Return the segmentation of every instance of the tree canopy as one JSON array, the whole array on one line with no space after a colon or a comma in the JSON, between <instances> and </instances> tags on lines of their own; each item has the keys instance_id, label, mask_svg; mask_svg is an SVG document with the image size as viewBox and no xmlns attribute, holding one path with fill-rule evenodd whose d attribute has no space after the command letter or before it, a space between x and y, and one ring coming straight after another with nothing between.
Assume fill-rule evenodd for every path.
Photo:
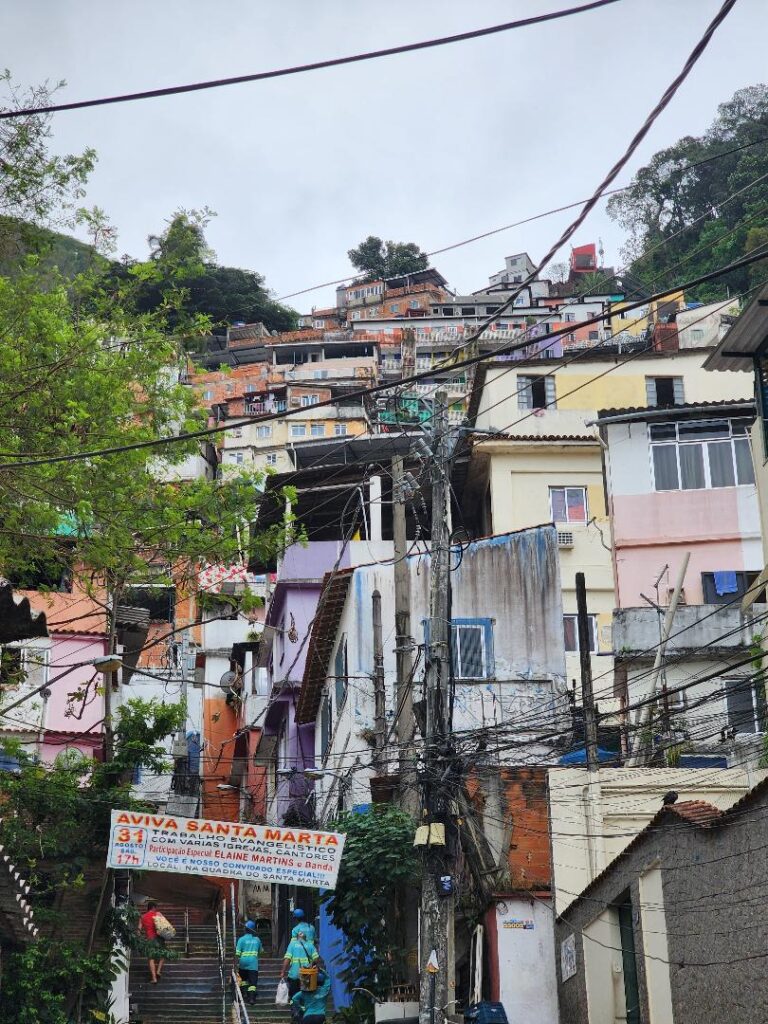
<instances>
[{"instance_id":1,"label":"tree canopy","mask_svg":"<svg viewBox=\"0 0 768 1024\"><path fill-rule=\"evenodd\" d=\"M371 235L357 246L348 251L348 256L353 266L365 275L365 280L384 279L427 269L429 265L429 257L413 242L402 243L391 241L384 242L381 238Z\"/></svg>"},{"instance_id":2,"label":"tree canopy","mask_svg":"<svg viewBox=\"0 0 768 1024\"><path fill-rule=\"evenodd\" d=\"M702 137L687 136L657 153L635 176L628 190L613 196L608 203L608 214L630 233L624 254L629 263L628 273L650 290L658 289L715 269L741 257L768 239L768 86L758 85L738 90L729 101L719 105L717 117ZM714 300L745 291L766 275L765 265L735 271L696 290L695 297L701 300Z\"/></svg>"},{"instance_id":3,"label":"tree canopy","mask_svg":"<svg viewBox=\"0 0 768 1024\"><path fill-rule=\"evenodd\" d=\"M205 230L211 215L210 211L177 210L160 236L149 236L150 251L149 266L155 268L156 273L141 273L141 283L135 291L136 310L143 314L162 308L164 294L172 287L177 293L178 311L167 311L170 326L177 329L180 317L205 316L213 328L242 321L248 323L262 322L270 330L281 331L295 329L298 317L295 311L275 301L266 287L263 276L253 271L218 265L214 251L207 244ZM140 263L129 259L114 265L108 277L113 281L125 281Z\"/></svg>"}]
</instances>

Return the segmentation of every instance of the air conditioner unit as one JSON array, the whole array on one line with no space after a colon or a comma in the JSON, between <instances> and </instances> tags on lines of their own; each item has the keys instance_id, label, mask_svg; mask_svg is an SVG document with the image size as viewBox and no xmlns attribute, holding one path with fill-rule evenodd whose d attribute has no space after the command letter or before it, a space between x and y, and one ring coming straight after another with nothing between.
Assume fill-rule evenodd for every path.
<instances>
[{"instance_id":1,"label":"air conditioner unit","mask_svg":"<svg viewBox=\"0 0 768 1024\"><path fill-rule=\"evenodd\" d=\"M572 548L574 544L574 534L570 531L557 531L557 542L559 548Z\"/></svg>"}]
</instances>

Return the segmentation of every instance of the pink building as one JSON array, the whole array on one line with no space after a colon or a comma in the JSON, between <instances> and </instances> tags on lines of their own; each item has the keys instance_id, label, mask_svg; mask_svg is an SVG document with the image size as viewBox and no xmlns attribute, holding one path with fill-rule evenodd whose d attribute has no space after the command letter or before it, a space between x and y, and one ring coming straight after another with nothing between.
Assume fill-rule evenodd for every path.
<instances>
[{"instance_id":1,"label":"pink building","mask_svg":"<svg viewBox=\"0 0 768 1024\"><path fill-rule=\"evenodd\" d=\"M631 708L650 695L659 698L655 740L660 757L675 741L722 764L736 765L758 756L766 723L765 691L749 660L750 646L765 608L761 603L742 614L741 600L762 569L762 541L749 434L755 413L753 400L601 411L598 422L604 446L604 472L611 525L616 598L612 637L617 666L613 694ZM663 619L686 554L689 561L661 672L652 669L660 638Z\"/></svg>"}]
</instances>

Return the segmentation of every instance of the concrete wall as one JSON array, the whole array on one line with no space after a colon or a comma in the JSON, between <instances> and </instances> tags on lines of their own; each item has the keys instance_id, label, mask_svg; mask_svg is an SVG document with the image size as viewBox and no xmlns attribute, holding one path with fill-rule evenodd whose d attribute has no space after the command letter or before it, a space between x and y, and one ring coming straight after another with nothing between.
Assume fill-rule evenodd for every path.
<instances>
[{"instance_id":1,"label":"concrete wall","mask_svg":"<svg viewBox=\"0 0 768 1024\"><path fill-rule=\"evenodd\" d=\"M491 618L493 625L494 677L476 682L455 683L454 729L461 730L514 722L531 724L531 733L541 732L542 722L554 722L564 707L562 696L565 684L562 638L562 613L555 530L546 528L493 537L468 546L452 576L452 618ZM388 722L393 718L395 707L395 658L392 625L394 621L394 581L392 564L377 564L356 569L336 636L346 636L349 682L343 707L337 708L334 678L327 679L326 692L332 697L335 722L328 763L335 769L354 768L349 804L365 793L368 769L356 770L356 762L367 766L370 755L361 731L373 726L373 700L372 591L381 592L385 640L384 661ZM429 555L421 554L408 558L411 583L411 631L418 645L425 644L424 624L429 617ZM551 755L547 743L533 744L507 755L511 763L545 763ZM337 781L327 779L317 784L318 810L328 811L337 792ZM320 751L321 725L318 713L314 742ZM327 675L334 675L333 652ZM423 675L423 658L416 679L418 683Z\"/></svg>"},{"instance_id":2,"label":"concrete wall","mask_svg":"<svg viewBox=\"0 0 768 1024\"><path fill-rule=\"evenodd\" d=\"M538 1024L558 1024L557 983L554 952L554 920L550 901L539 896L511 895L496 904L495 910L500 988L500 998L510 1022L534 1021Z\"/></svg>"},{"instance_id":3,"label":"concrete wall","mask_svg":"<svg viewBox=\"0 0 768 1024\"><path fill-rule=\"evenodd\" d=\"M560 1024L602 1024L625 1018L605 1016L597 1001L615 985L623 988L619 935L596 932L595 925L608 912L606 908L625 892L630 894L640 997L640 1018L643 1024L699 1024L705 1021L762 1024L768 1016L768 987L765 983L765 951L768 946L768 925L761 897L768 865L768 820L765 794L758 796L728 824L702 829L669 815L658 829L646 836L557 921L556 948L570 934L576 939L577 975L559 983ZM607 950L596 945L606 940Z\"/></svg>"},{"instance_id":4,"label":"concrete wall","mask_svg":"<svg viewBox=\"0 0 768 1024\"><path fill-rule=\"evenodd\" d=\"M581 486L587 489L588 519L596 518L592 525L567 523L556 524L558 528L573 534L573 547L559 549L563 613L576 614L575 575L577 571L585 572L589 612L598 616L598 651L608 652L613 649L611 630L614 601L614 583L611 553L609 549L610 527L605 507L601 451L599 443L565 443L538 441L531 443L492 440L483 444L481 450L489 459L489 480L493 533L528 528L551 520L550 487ZM579 653L566 653L566 673L569 684L574 680L580 681ZM597 678L612 669L612 660L596 653L592 659L592 675Z\"/></svg>"},{"instance_id":5,"label":"concrete wall","mask_svg":"<svg viewBox=\"0 0 768 1024\"><path fill-rule=\"evenodd\" d=\"M680 800L704 800L722 809L727 808L768 774L765 770L753 771L747 768L707 769L605 768L600 770L595 796L595 819L590 826L586 787L589 772L581 768L554 768L548 771L554 888L557 912L561 913L583 890L629 843L660 809L663 795L670 790L678 791Z\"/></svg>"}]
</instances>

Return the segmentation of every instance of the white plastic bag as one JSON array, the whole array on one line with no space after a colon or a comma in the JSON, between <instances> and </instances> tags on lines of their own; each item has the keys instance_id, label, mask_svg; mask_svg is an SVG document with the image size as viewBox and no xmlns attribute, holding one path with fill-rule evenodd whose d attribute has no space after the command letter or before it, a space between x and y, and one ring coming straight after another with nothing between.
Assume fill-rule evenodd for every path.
<instances>
[{"instance_id":1,"label":"white plastic bag","mask_svg":"<svg viewBox=\"0 0 768 1024\"><path fill-rule=\"evenodd\" d=\"M288 1006L290 1001L289 996L289 991L287 983L284 979L281 979L278 984L276 994L275 1002L277 1006Z\"/></svg>"}]
</instances>

